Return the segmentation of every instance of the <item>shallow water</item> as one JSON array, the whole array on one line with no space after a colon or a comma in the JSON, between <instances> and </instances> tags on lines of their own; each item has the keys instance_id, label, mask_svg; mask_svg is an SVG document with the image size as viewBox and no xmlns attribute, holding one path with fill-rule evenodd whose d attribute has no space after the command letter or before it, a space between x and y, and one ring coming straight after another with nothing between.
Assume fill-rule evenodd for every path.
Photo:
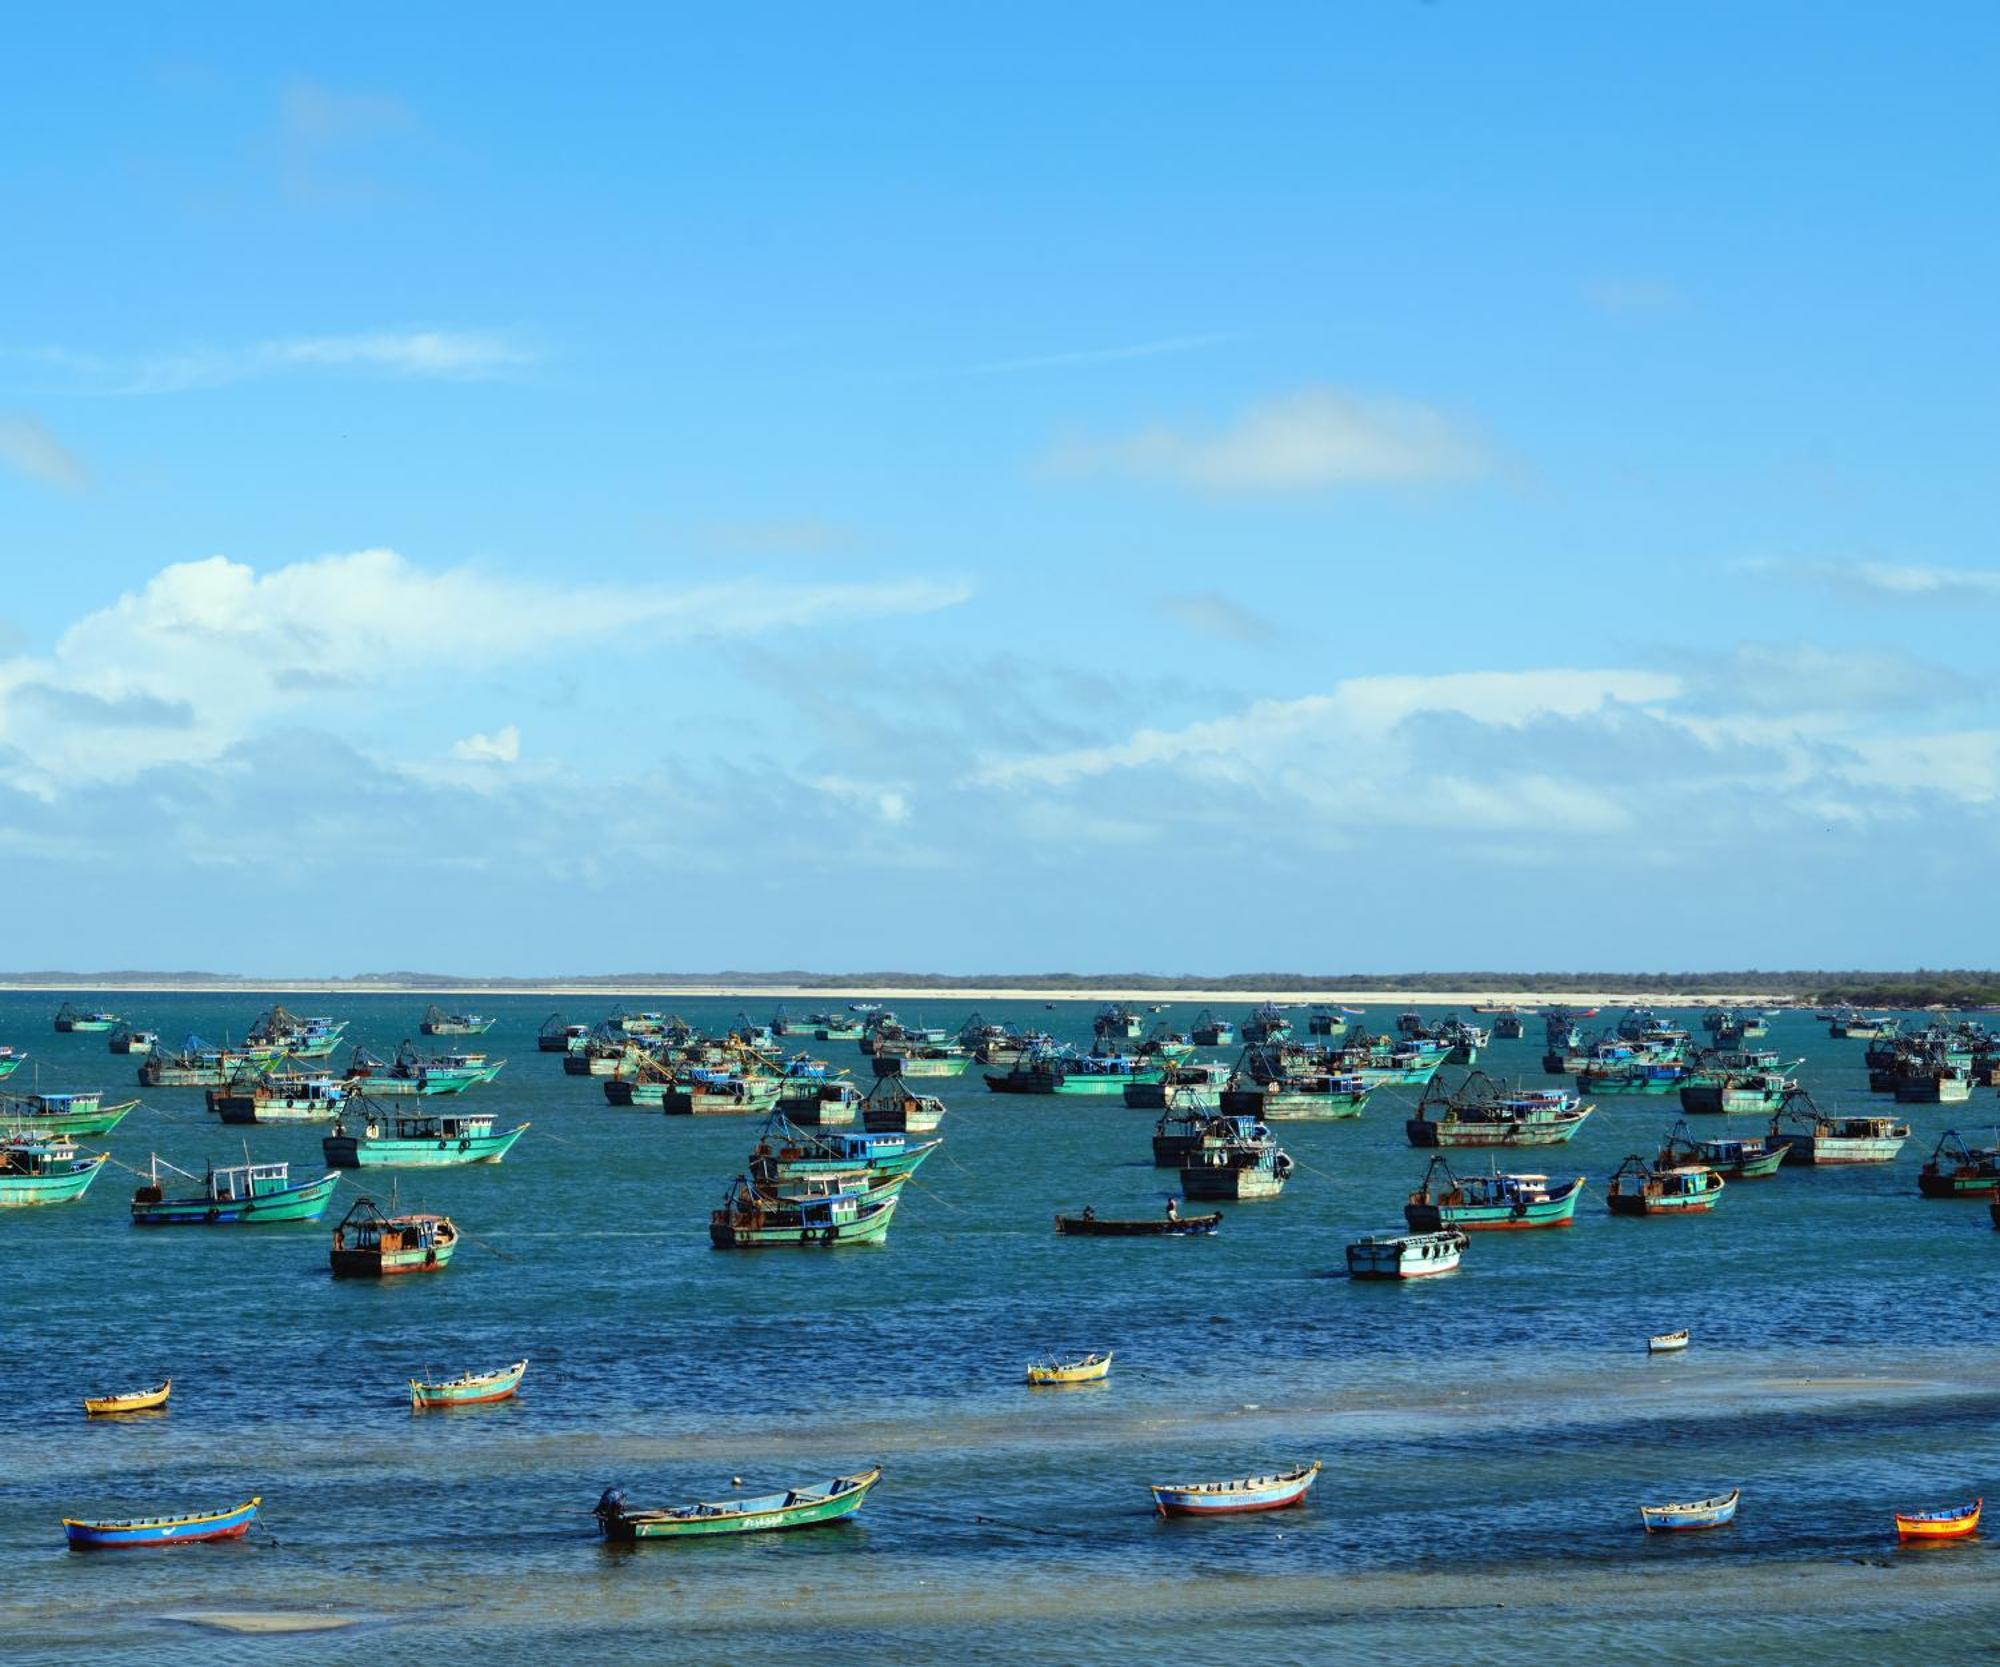
<instances>
[{"instance_id":1,"label":"shallow water","mask_svg":"<svg viewBox=\"0 0 2000 1667\"><path fill-rule=\"evenodd\" d=\"M502 1665L579 1653L604 1662L741 1656L782 1664L864 1649L901 1661L1114 1663L1165 1652L1274 1659L1659 1660L1909 1661L1924 1651L1967 1660L2000 1617L1984 1544L1898 1553L1889 1512L1986 1493L2000 1466L1990 1269L2000 1243L1982 1206L1920 1201L1914 1175L1942 1128L1990 1125L1997 1107L1911 1108L1916 1132L1896 1164L1733 1185L1710 1218L1627 1222L1603 1213L1601 1183L1627 1152L1652 1150L1678 1102L1608 1099L1572 1144L1516 1163L1594 1179L1569 1232L1476 1236L1462 1273L1410 1286L1353 1285L1338 1275L1348 1239L1393 1224L1424 1163L1403 1141L1401 1090L1379 1092L1359 1122L1280 1126L1300 1169L1281 1200L1231 1207L1215 1239L1126 1243L1056 1239L1053 1210L1157 1211L1171 1179L1147 1163L1151 1118L1116 1105L987 1095L975 1073L947 1088L946 1146L907 1191L886 1246L824 1254L718 1255L706 1245L705 1216L743 1160L754 1124L617 1109L533 1045L547 1000L481 999L507 1070L462 1103L535 1124L504 1166L401 1175L402 1202L449 1211L470 1238L446 1274L374 1287L328 1279L325 1226L139 1232L125 1222L130 1175L113 1169L78 1206L0 1213L0 1434L14 1460L0 1489L0 1652L23 1661L364 1662L446 1652ZM597 1542L588 1509L607 1484L659 1503L818 1478L880 1460L887 1477L857 1520L819 1533L620 1549ZM316 1164L319 1130L222 1130L194 1090L157 1090L104 1144L125 1164L254 1155ZM267 1525L243 1545L78 1556L63 1549L59 1517L229 1503L259 1492ZM1144 1486L1318 1456L1328 1465L1308 1510L1220 1522L1157 1522ZM137 1063L49 1028L56 998L0 996L0 1040L30 1048L44 1087L129 1087ZM526 1355L533 1364L517 1403L413 1420L402 1387L413 1372L486 1367ZM1823 1105L1867 1103L1859 1044L1793 1014L1772 1029ZM116 1003L163 1036L242 1034L259 1001L161 994ZM1637 1503L1739 1485L1746 1502L1730 1530L1665 1541L1638 1532ZM1018 1381L1028 1356L1067 1345L1118 1350L1104 1387L1029 1393ZM168 1414L86 1424L77 1398L173 1373ZM416 1024L421 998L348 1000L351 1038L387 1052ZM983 1011L1086 1037L1091 1004L986 1004ZM1540 1027L1481 1063L1539 1084ZM1686 1323L1697 1337L1686 1356L1647 1359L1644 1335ZM742 1004L684 1001L678 1011L720 1027ZM265 1636L257 1618L337 1629Z\"/></svg>"}]
</instances>

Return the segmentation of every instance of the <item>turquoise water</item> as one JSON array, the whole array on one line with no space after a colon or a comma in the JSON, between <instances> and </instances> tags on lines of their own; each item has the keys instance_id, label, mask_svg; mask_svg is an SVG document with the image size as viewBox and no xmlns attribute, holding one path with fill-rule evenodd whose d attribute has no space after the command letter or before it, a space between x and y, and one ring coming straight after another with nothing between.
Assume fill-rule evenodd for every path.
<instances>
[{"instance_id":1,"label":"turquoise water","mask_svg":"<svg viewBox=\"0 0 2000 1667\"><path fill-rule=\"evenodd\" d=\"M1211 1658L1586 1662L1613 1650L1652 1661L1962 1661L2000 1618L1985 1544L1897 1552L1889 1513L2000 1491L1992 1268L2000 1246L1983 1206L1920 1201L1914 1175L1944 1127L1990 1128L2000 1104L1909 1109L1916 1133L1895 1164L1733 1185L1709 1218L1630 1222L1603 1213L1601 1183L1627 1152L1653 1150L1678 1101L1606 1099L1572 1145L1515 1164L1593 1178L1570 1232L1476 1236L1459 1275L1408 1286L1353 1285L1339 1275L1349 1238L1393 1225L1425 1162L1405 1144L1397 1089L1355 1122L1280 1126L1300 1169L1281 1200L1230 1207L1215 1239L1129 1243L1056 1239L1054 1210L1157 1211L1172 1178L1148 1163L1151 1117L1112 1103L989 1096L975 1073L946 1087L945 1148L908 1190L887 1245L828 1254L716 1254L705 1217L741 1164L755 1124L618 1109L533 1046L547 998L479 1001L501 1021L481 1043L508 1068L459 1103L535 1124L503 1167L400 1175L401 1202L450 1212L469 1239L444 1275L373 1286L328 1278L325 1226L140 1232L125 1221L131 1175L113 1169L80 1205L0 1212L0 1432L11 1460L0 1488L0 1655L28 1662L114 1658L292 1664L418 1659L803 1662L857 1649L898 1661L1115 1663L1171 1651ZM52 997L0 996L0 1038L33 1054L7 1088L103 1086L144 1102L103 1145L135 1167L153 1150L189 1170L241 1154L317 1164L318 1129L223 1130L193 1090L142 1091L102 1036L55 1036ZM853 1524L812 1534L616 1549L597 1541L588 1509L607 1484L654 1503L820 1478L880 1461L887 1477ZM59 1517L229 1504L258 1492L268 1527L243 1544L124 1554L68 1554ZM1159 1523L1145 1484L1253 1470L1312 1455L1327 1463L1310 1509L1231 1522ZM402 1387L412 1373L489 1367L526 1355L533 1364L517 1403L413 1420ZM1868 1105L1859 1044L1790 1014L1771 1033L1824 1105ZM162 1036L242 1034L256 997L129 996L114 1005ZM1636 1504L1741 1485L1746 1502L1732 1529L1673 1541L1639 1533ZM1061 1346L1118 1351L1104 1387L1032 1393L1018 1383L1028 1357ZM385 1053L416 1026L421 997L342 1001L352 1038ZM174 1375L166 1415L86 1424L77 1398ZM1092 1003L979 1004L984 1012L1086 1039ZM1539 1084L1540 1024L1481 1063ZM1688 1324L1697 1338L1685 1357L1647 1359L1644 1335ZM244 1634L245 1615L343 1626L291 1637ZM647 1002L721 1028L742 1002ZM956 1025L961 1008L903 1003L904 1016ZM866 1066L851 1044L819 1045L832 1060Z\"/></svg>"}]
</instances>

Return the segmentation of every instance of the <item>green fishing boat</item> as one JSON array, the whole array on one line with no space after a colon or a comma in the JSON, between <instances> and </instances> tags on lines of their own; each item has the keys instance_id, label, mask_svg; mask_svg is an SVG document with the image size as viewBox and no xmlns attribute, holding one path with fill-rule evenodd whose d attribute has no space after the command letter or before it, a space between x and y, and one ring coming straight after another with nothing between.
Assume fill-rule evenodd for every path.
<instances>
[{"instance_id":1,"label":"green fishing boat","mask_svg":"<svg viewBox=\"0 0 2000 1667\"><path fill-rule=\"evenodd\" d=\"M27 1058L26 1054L7 1045L0 1045L0 1081L3 1081L14 1073Z\"/></svg>"},{"instance_id":2,"label":"green fishing boat","mask_svg":"<svg viewBox=\"0 0 2000 1667\"><path fill-rule=\"evenodd\" d=\"M816 1485L767 1494L660 1510L635 1510L629 1507L621 1490L606 1489L594 1511L602 1535L610 1541L632 1541L809 1528L838 1521L858 1511L881 1474L879 1466L854 1475L838 1477Z\"/></svg>"},{"instance_id":3,"label":"green fishing boat","mask_svg":"<svg viewBox=\"0 0 2000 1667\"><path fill-rule=\"evenodd\" d=\"M66 1000L58 1010L54 1018L54 1029L59 1033L100 1033L113 1031L124 1024L122 1017L112 1012L79 1010Z\"/></svg>"},{"instance_id":4,"label":"green fishing boat","mask_svg":"<svg viewBox=\"0 0 2000 1667\"><path fill-rule=\"evenodd\" d=\"M449 1014L435 1004L431 1004L427 1009L420 1024L421 1033L428 1035L480 1035L490 1030L497 1020L472 1013Z\"/></svg>"},{"instance_id":5,"label":"green fishing boat","mask_svg":"<svg viewBox=\"0 0 2000 1667\"><path fill-rule=\"evenodd\" d=\"M375 1108L349 1106L321 1143L326 1163L336 1168L383 1167L437 1167L500 1162L531 1124L525 1122L511 1129L496 1131L492 1114L383 1114Z\"/></svg>"},{"instance_id":6,"label":"green fishing boat","mask_svg":"<svg viewBox=\"0 0 2000 1667\"><path fill-rule=\"evenodd\" d=\"M139 1104L136 1100L105 1107L100 1090L48 1094L0 1095L0 1124L18 1132L31 1132L54 1137L96 1136L111 1132Z\"/></svg>"},{"instance_id":7,"label":"green fishing boat","mask_svg":"<svg viewBox=\"0 0 2000 1667\"><path fill-rule=\"evenodd\" d=\"M912 1144L904 1133L821 1133L794 1125L777 1113L767 1123L749 1158L749 1175L760 1188L768 1190L807 1180L828 1180L865 1186L881 1179L910 1177L942 1143L940 1139Z\"/></svg>"},{"instance_id":8,"label":"green fishing boat","mask_svg":"<svg viewBox=\"0 0 2000 1667\"><path fill-rule=\"evenodd\" d=\"M739 1177L710 1219L710 1238L714 1248L817 1248L883 1242L899 1200L902 1177L866 1190L847 1189L825 1181L802 1183L808 1190L799 1196L779 1197L759 1189L745 1177Z\"/></svg>"},{"instance_id":9,"label":"green fishing boat","mask_svg":"<svg viewBox=\"0 0 2000 1667\"><path fill-rule=\"evenodd\" d=\"M310 1181L294 1183L289 1176L289 1163L249 1163L210 1169L199 1177L153 1157L150 1180L135 1190L131 1204L131 1219L136 1226L256 1224L317 1220L325 1209L339 1180L332 1172ZM160 1175L162 1168L198 1184L200 1191L168 1199Z\"/></svg>"},{"instance_id":10,"label":"green fishing boat","mask_svg":"<svg viewBox=\"0 0 2000 1667\"><path fill-rule=\"evenodd\" d=\"M0 1140L0 1207L40 1206L74 1201L81 1198L109 1160L109 1153L82 1153L66 1138L35 1134L16 1134Z\"/></svg>"}]
</instances>

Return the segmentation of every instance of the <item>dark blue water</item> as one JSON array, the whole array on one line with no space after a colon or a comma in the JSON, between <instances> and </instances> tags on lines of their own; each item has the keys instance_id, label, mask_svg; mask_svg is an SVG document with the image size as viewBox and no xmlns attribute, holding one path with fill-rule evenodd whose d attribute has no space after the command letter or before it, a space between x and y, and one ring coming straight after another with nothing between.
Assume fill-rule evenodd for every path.
<instances>
[{"instance_id":1,"label":"dark blue water","mask_svg":"<svg viewBox=\"0 0 2000 1667\"><path fill-rule=\"evenodd\" d=\"M1054 1210L1157 1211L1171 1178L1147 1162L1151 1118L1110 1103L989 1096L975 1074L947 1086L946 1148L908 1189L886 1246L827 1254L716 1254L704 1224L751 1142L752 1123L615 1109L533 1044L549 1000L481 998L505 1072L462 1102L535 1124L504 1166L400 1175L401 1202L450 1212L469 1239L445 1274L375 1286L328 1278L325 1226L139 1232L125 1221L131 1175L113 1169L80 1205L0 1212L0 1435L12 1460L0 1489L0 1651L20 1660L351 1662L444 1653L491 1662L757 1657L781 1664L863 1649L901 1660L1118 1662L1171 1650L1210 1657L1584 1661L1633 1646L1635 1613L1700 1608L1702 1627L1647 1629L1637 1653L1652 1660L1902 1661L1963 1646L1999 1619L1983 1545L1897 1553L1889 1513L1984 1493L2000 1476L1992 1270L2000 1245L1983 1206L1920 1201L1914 1174L1944 1126L1990 1127L2000 1103L1915 1111L1916 1134L1896 1164L1733 1185L1709 1218L1628 1222L1603 1213L1601 1182L1629 1151L1649 1152L1678 1113L1675 1100L1605 1100L1572 1146L1516 1163L1594 1180L1570 1232L1476 1236L1461 1274L1408 1286L1353 1285L1338 1275L1349 1238L1392 1225L1424 1162L1403 1141L1401 1091L1383 1091L1359 1122L1281 1126L1300 1168L1282 1200L1233 1207L1214 1240L1123 1243L1056 1239ZM617 1550L595 1540L588 1508L607 1484L657 1503L818 1478L875 1462L887 1478L854 1524L820 1533ZM223 1130L193 1090L158 1090L104 1144L126 1165L265 1157L317 1164L319 1130ZM268 1525L247 1544L89 1557L64 1551L59 1517L218 1505L262 1494ZM1328 1466L1308 1511L1179 1525L1151 1517L1147 1482L1237 1473L1314 1455ZM56 1037L53 997L1 996L0 1040L31 1048L44 1087L141 1090L102 1036ZM517 1403L412 1419L403 1386L412 1373L489 1367L527 1355L531 1371ZM1794 1014L1772 1029L1823 1105L1867 1105L1861 1048ZM162 1035L243 1033L258 999L134 994L114 1005ZM1741 1485L1746 1503L1729 1531L1662 1543L1637 1531L1637 1503ZM1114 1378L1100 1389L1029 1393L1022 1365L1052 1348L1115 1348ZM344 999L352 1039L386 1052L415 1027L423 998ZM78 1398L174 1375L167 1415L87 1424ZM982 1011L1086 1038L1092 1003L981 1004ZM1540 1025L1482 1063L1539 1084ZM1649 1361L1644 1336L1685 1324L1697 1335L1687 1356ZM719 1029L742 1002L652 1001ZM339 1629L274 1638L239 1630L273 1617ZM956 1025L960 1008L903 1003L904 1015Z\"/></svg>"}]
</instances>

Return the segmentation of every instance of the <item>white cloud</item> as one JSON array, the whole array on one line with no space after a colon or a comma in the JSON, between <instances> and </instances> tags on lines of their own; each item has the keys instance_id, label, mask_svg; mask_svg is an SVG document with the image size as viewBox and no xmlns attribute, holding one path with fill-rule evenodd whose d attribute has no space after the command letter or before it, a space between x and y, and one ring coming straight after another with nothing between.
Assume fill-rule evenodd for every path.
<instances>
[{"instance_id":1,"label":"white cloud","mask_svg":"<svg viewBox=\"0 0 2000 1667\"><path fill-rule=\"evenodd\" d=\"M911 819L912 807L907 790L899 787L831 775L815 778L811 785L838 801L861 810L892 826L905 824Z\"/></svg>"},{"instance_id":2,"label":"white cloud","mask_svg":"<svg viewBox=\"0 0 2000 1667\"><path fill-rule=\"evenodd\" d=\"M1160 611L1199 634L1226 641L1240 643L1268 642L1283 634L1283 626L1219 592L1203 592L1163 597L1157 604Z\"/></svg>"},{"instance_id":3,"label":"white cloud","mask_svg":"<svg viewBox=\"0 0 2000 1667\"><path fill-rule=\"evenodd\" d=\"M1859 600L1952 603L1990 603L2000 599L2000 568L1964 568L1867 558L1837 557L1833 558L1777 558L1749 563L1753 569L1775 572L1833 589Z\"/></svg>"},{"instance_id":4,"label":"white cloud","mask_svg":"<svg viewBox=\"0 0 2000 1667\"><path fill-rule=\"evenodd\" d=\"M70 492L82 491L89 483L89 472L79 457L62 444L40 420L26 413L0 414L0 462L27 478Z\"/></svg>"},{"instance_id":5,"label":"white cloud","mask_svg":"<svg viewBox=\"0 0 2000 1667\"><path fill-rule=\"evenodd\" d=\"M452 748L452 757L461 760L474 762L515 763L520 757L520 738L517 726L509 724L490 734L477 733L456 742Z\"/></svg>"},{"instance_id":6,"label":"white cloud","mask_svg":"<svg viewBox=\"0 0 2000 1667\"><path fill-rule=\"evenodd\" d=\"M532 348L501 332L416 328L280 338L234 347L197 346L180 352L147 358L121 371L113 368L99 390L139 395L181 392L289 373L322 371L428 379L467 380L493 376L533 364L538 356Z\"/></svg>"},{"instance_id":7,"label":"white cloud","mask_svg":"<svg viewBox=\"0 0 2000 1667\"><path fill-rule=\"evenodd\" d=\"M1193 430L1157 425L1121 439L1073 441L1057 448L1050 464L1062 472L1119 474L1221 493L1288 493L1368 485L1408 485L1467 478L1486 472L1491 462L1482 443L1435 407L1403 399L1365 395L1328 387L1310 387L1248 407L1222 429Z\"/></svg>"}]
</instances>

